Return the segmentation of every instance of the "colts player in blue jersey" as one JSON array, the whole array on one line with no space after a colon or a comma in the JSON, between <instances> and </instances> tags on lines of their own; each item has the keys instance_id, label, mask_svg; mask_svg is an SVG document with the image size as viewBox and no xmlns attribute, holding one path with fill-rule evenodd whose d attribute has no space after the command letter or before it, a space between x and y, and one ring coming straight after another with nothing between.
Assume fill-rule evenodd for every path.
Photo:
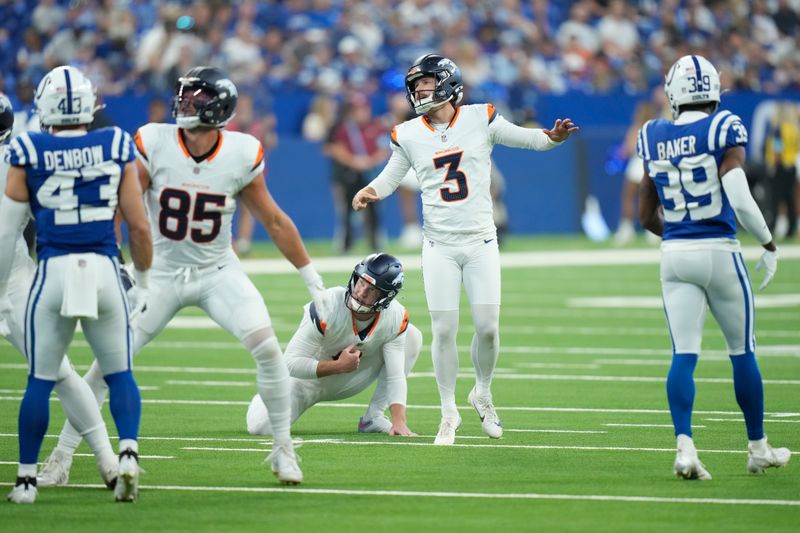
<instances>
[{"instance_id":1,"label":"colts player in blue jersey","mask_svg":"<svg viewBox=\"0 0 800 533\"><path fill-rule=\"evenodd\" d=\"M25 320L25 350L29 365L28 385L20 407L19 422L20 461L16 485L7 498L14 503L33 503L36 498L36 464L49 419L49 397L78 320L111 389L110 408L119 433L120 460L115 496L116 501L134 501L138 492L138 435L141 405L138 388L131 371L131 340L127 302L120 280L113 218L118 207L129 226L132 254L140 286L147 287L147 272L152 261L152 245L135 164L135 149L129 135L116 127L87 132L96 111L94 90L89 80L73 67L58 67L46 75L37 87L35 102L41 125L49 132L22 134L9 143L9 169L5 194L0 205L0 297L5 295L16 240L30 209L36 221L38 266L28 298Z\"/></svg>"},{"instance_id":2,"label":"colts player in blue jersey","mask_svg":"<svg viewBox=\"0 0 800 533\"><path fill-rule=\"evenodd\" d=\"M764 407L762 379L755 357L753 292L736 235L736 218L765 248L756 268L766 270L760 289L765 289L777 269L777 251L764 218L751 195L743 168L747 132L739 117L725 110L718 110L720 99L720 78L714 66L702 56L683 56L671 68L666 78L665 89L675 121L660 119L648 121L639 132L637 150L644 163L644 176L640 188L640 222L649 230L663 237L661 275L664 306L673 346L672 364L667 379L667 394L677 440L677 453L673 472L681 478L708 480L711 476L700 461L692 438L691 419L695 391L693 373L700 350L704 320L708 307L723 331L733 367L735 396L744 416L749 441L747 469L753 473L763 472L765 468L785 466L791 455L787 448L772 448L767 442L763 427ZM659 203L663 210L663 219L658 210Z\"/></svg>"}]
</instances>

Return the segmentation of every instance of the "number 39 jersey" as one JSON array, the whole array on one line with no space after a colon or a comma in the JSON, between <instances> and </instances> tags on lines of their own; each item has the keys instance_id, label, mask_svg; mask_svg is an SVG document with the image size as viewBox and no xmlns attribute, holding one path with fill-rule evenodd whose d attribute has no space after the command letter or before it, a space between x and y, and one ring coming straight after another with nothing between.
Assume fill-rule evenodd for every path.
<instances>
[{"instance_id":1,"label":"number 39 jersey","mask_svg":"<svg viewBox=\"0 0 800 533\"><path fill-rule=\"evenodd\" d=\"M87 132L63 131L56 135L40 132L22 134L12 140L9 146L9 164L25 169L31 209L36 222L37 238L37 256L39 260L75 253L94 253L110 256L117 256L117 246L114 228L114 216L118 203L118 189L125 164L134 160L135 152L130 136L119 128L114 127Z\"/></svg>"},{"instance_id":2,"label":"number 39 jersey","mask_svg":"<svg viewBox=\"0 0 800 533\"><path fill-rule=\"evenodd\" d=\"M690 239L734 239L736 235L736 225L735 214L722 187L719 168L725 152L728 148L747 145L747 132L739 117L727 111L719 111L710 115L694 112L686 112L675 122L663 119L657 119L647 122L640 130L637 145L638 156L644 160L647 172L655 184L664 212L663 240Z\"/></svg>"},{"instance_id":3,"label":"number 39 jersey","mask_svg":"<svg viewBox=\"0 0 800 533\"><path fill-rule=\"evenodd\" d=\"M391 133L391 148L406 158L416 173L420 185L423 208L424 233L426 237L441 243L464 243L465 237L475 240L494 237L496 230L493 220L493 206L490 192L491 156L493 145L490 125L497 115L495 108L491 104L461 105L449 125L432 125L424 115L396 126Z\"/></svg>"},{"instance_id":4,"label":"number 39 jersey","mask_svg":"<svg viewBox=\"0 0 800 533\"><path fill-rule=\"evenodd\" d=\"M220 130L220 138L215 150L202 161L196 162L186 148L176 125L151 123L140 128L134 138L140 160L150 173L150 187L146 192L146 203L150 220L156 263L172 267L196 266L201 267L210 265L231 253L231 227L237 194L264 172L264 155L262 145L255 137L243 133Z\"/></svg>"}]
</instances>

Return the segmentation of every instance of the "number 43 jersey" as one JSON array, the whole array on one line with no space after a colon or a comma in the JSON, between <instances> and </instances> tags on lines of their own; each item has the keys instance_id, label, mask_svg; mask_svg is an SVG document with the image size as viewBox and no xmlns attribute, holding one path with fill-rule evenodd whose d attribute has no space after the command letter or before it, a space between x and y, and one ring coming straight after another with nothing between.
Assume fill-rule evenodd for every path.
<instances>
[{"instance_id":1,"label":"number 43 jersey","mask_svg":"<svg viewBox=\"0 0 800 533\"><path fill-rule=\"evenodd\" d=\"M675 122L663 119L655 119L644 124L639 133L637 145L637 153L644 161L646 171L655 184L664 213L663 241L686 239L736 239L736 225L735 214L722 187L719 168L726 150L733 147L747 145L747 132L739 117L727 111L719 111L710 115L695 111L683 112Z\"/></svg>"},{"instance_id":2,"label":"number 43 jersey","mask_svg":"<svg viewBox=\"0 0 800 533\"><path fill-rule=\"evenodd\" d=\"M10 165L24 168L32 212L36 222L37 238L37 256L39 260L75 253L96 253L102 255L117 256L117 248L114 226L114 216L118 203L118 191L125 164L134 160L135 152L130 136L118 127L87 131L63 131L55 135L42 132L23 133L11 141L8 152Z\"/></svg>"},{"instance_id":3,"label":"number 43 jersey","mask_svg":"<svg viewBox=\"0 0 800 533\"><path fill-rule=\"evenodd\" d=\"M264 155L262 145L255 137L243 133L220 130L220 138L213 152L197 163L186 148L176 125L151 123L140 128L134 138L140 160L150 173L150 187L146 192L146 203L150 220L156 262L157 266L178 267L193 266L202 267L212 265L231 254L231 233L232 217L236 207L236 198L242 189L264 172Z\"/></svg>"}]
</instances>

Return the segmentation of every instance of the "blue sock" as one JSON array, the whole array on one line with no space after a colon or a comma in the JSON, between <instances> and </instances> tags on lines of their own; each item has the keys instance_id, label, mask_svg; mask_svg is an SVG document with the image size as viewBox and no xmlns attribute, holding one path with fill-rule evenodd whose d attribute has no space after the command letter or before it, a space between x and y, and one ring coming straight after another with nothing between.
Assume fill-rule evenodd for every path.
<instances>
[{"instance_id":1,"label":"blue sock","mask_svg":"<svg viewBox=\"0 0 800 533\"><path fill-rule=\"evenodd\" d=\"M55 381L48 381L29 376L26 390L21 403L18 420L19 446L20 464L31 465L37 463L42 442L46 433L49 421L49 402L50 394L55 385Z\"/></svg>"},{"instance_id":2,"label":"blue sock","mask_svg":"<svg viewBox=\"0 0 800 533\"><path fill-rule=\"evenodd\" d=\"M758 440L764 437L763 421L764 417L764 400L762 378L754 353L746 353L741 355L731 355L730 357L733 367L733 377L736 400L744 415L749 440Z\"/></svg>"},{"instance_id":3,"label":"blue sock","mask_svg":"<svg viewBox=\"0 0 800 533\"><path fill-rule=\"evenodd\" d=\"M131 371L130 370L103 376L109 387L110 403L110 411L117 427L120 440L125 439L137 440L141 415L141 399L138 387Z\"/></svg>"},{"instance_id":4,"label":"blue sock","mask_svg":"<svg viewBox=\"0 0 800 533\"><path fill-rule=\"evenodd\" d=\"M695 394L695 387L693 379L693 374L698 358L697 354L674 354L667 380L667 395L676 436L682 434L692 437L691 424L691 419Z\"/></svg>"}]
</instances>

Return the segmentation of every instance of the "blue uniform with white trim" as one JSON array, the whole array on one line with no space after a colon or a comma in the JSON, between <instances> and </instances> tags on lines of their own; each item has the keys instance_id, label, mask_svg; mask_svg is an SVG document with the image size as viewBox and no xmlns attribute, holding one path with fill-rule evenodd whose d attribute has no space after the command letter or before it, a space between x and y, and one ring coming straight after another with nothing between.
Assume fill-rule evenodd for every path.
<instances>
[{"instance_id":1,"label":"blue uniform with white trim","mask_svg":"<svg viewBox=\"0 0 800 533\"><path fill-rule=\"evenodd\" d=\"M37 226L37 255L40 260L72 253L94 253L115 257L117 249L114 227L114 216L118 202L118 190L124 166L135 159L135 152L130 135L114 126L75 136L58 136L45 133L24 133L10 141L9 164L25 168L31 207Z\"/></svg>"},{"instance_id":2,"label":"blue uniform with white trim","mask_svg":"<svg viewBox=\"0 0 800 533\"><path fill-rule=\"evenodd\" d=\"M736 224L735 215L721 186L719 168L726 149L737 146L747 146L747 132L740 118L729 111L718 111L703 119L681 125L661 118L647 122L640 130L637 145L637 153L643 160L648 174L655 183L664 213L663 240L679 239L736 238Z\"/></svg>"}]
</instances>

